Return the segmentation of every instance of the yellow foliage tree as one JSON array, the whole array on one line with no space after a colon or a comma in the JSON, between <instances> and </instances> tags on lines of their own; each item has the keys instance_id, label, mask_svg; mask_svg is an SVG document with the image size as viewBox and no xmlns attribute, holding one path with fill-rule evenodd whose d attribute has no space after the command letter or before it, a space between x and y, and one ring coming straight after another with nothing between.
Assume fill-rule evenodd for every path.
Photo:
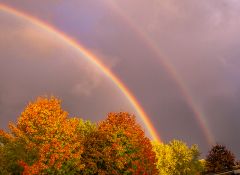
<instances>
[{"instance_id":1,"label":"yellow foliage tree","mask_svg":"<svg viewBox=\"0 0 240 175\"><path fill-rule=\"evenodd\" d=\"M156 142L152 143L153 147L153 151L154 150L156 154L157 160L156 166L158 170L160 175L195 175L199 173L202 169L201 163L198 158L199 158L200 154L198 149L196 145L193 145L190 149L184 142L176 140L174 140L167 144Z\"/></svg>"}]
</instances>

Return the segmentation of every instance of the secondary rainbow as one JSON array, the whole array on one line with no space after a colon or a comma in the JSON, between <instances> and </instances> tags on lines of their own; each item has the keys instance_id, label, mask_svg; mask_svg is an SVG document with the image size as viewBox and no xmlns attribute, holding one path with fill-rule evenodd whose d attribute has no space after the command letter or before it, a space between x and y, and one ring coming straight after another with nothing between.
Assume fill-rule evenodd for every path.
<instances>
[{"instance_id":1,"label":"secondary rainbow","mask_svg":"<svg viewBox=\"0 0 240 175\"><path fill-rule=\"evenodd\" d=\"M171 76L174 81L179 88L186 102L191 109L196 119L204 134L206 140L209 145L215 144L214 143L214 137L212 133L209 128L206 118L203 111L202 110L197 104L192 97L190 91L186 85L186 84L173 65L169 62L167 58L153 40L136 25L117 5L115 1L109 0L105 0L106 4L122 19L143 41L156 55L159 59L158 59L160 63Z\"/></svg>"},{"instance_id":2,"label":"secondary rainbow","mask_svg":"<svg viewBox=\"0 0 240 175\"><path fill-rule=\"evenodd\" d=\"M0 10L4 11L4 12L12 14L16 16L24 19L31 22L33 24L56 36L60 39L79 51L82 55L84 55L86 59L88 59L106 75L122 92L136 110L143 121L151 136L153 140L160 141L161 141L160 137L156 131L149 118L149 117L143 109L135 97L119 79L117 76L112 73L110 69L109 69L94 55L75 40L64 33L58 30L49 24L46 23L36 18L18 10L0 3Z\"/></svg>"}]
</instances>

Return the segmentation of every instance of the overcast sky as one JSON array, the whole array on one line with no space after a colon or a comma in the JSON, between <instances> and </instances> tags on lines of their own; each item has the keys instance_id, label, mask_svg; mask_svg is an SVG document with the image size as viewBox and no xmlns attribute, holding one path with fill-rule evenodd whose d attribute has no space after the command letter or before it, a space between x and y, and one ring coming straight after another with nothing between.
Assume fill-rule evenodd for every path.
<instances>
[{"instance_id":1,"label":"overcast sky","mask_svg":"<svg viewBox=\"0 0 240 175\"><path fill-rule=\"evenodd\" d=\"M206 121L207 127L212 134L215 141L226 145L236 154L240 156L239 150L240 144L238 133L240 120L239 114L240 110L240 58L240 40L239 36L240 24L240 3L236 0L171 0L167 1L153 0L121 0L117 1L99 0L71 0L46 0L42 1L22 0L0 0L0 2L43 20L61 31L74 38L96 55L118 76L137 98L150 118L164 142L177 138L191 144L197 143L204 155L209 148L206 137L194 113L193 106L202 112L202 120ZM0 105L1 127L6 128L8 121L15 120L26 104L37 96L42 95L55 95L62 99L64 107L71 114L95 121L103 119L109 111L123 111L135 112L131 105L117 87L99 70L81 55L65 43L60 42L58 38L33 25L29 22L4 12L0 10L0 66ZM173 67L177 75L172 74L165 66L164 62ZM186 92L184 92L178 81L180 81ZM186 97L191 98L191 105Z\"/></svg>"}]
</instances>

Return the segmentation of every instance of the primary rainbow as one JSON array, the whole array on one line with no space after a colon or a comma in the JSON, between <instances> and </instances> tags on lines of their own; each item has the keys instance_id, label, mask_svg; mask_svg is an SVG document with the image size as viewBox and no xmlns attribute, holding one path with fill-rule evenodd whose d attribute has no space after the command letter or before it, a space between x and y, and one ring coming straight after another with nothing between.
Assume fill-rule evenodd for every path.
<instances>
[{"instance_id":1,"label":"primary rainbow","mask_svg":"<svg viewBox=\"0 0 240 175\"><path fill-rule=\"evenodd\" d=\"M160 141L162 141L161 140L158 134L150 120L148 116L143 109L135 97L119 79L116 75L115 75L93 54L85 48L82 45L72 38L68 36L64 33L58 30L49 24L46 23L36 18L18 10L0 3L0 10L12 14L16 16L24 19L31 22L33 24L56 36L64 42L65 42L80 52L87 59L93 64L97 67L119 88L129 101L136 110L143 121L151 136L153 140Z\"/></svg>"},{"instance_id":2,"label":"primary rainbow","mask_svg":"<svg viewBox=\"0 0 240 175\"><path fill-rule=\"evenodd\" d=\"M197 121L203 132L208 145L213 145L215 141L214 137L208 125L208 123L204 114L204 113L197 103L193 98L186 84L182 78L176 70L176 68L169 62L167 58L153 40L136 25L116 4L117 3L111 0L105 0L106 4L129 26L143 41L153 52L158 58L158 60L160 63L171 76L172 80L173 79L180 90L186 102L191 109L193 113L195 118Z\"/></svg>"}]
</instances>

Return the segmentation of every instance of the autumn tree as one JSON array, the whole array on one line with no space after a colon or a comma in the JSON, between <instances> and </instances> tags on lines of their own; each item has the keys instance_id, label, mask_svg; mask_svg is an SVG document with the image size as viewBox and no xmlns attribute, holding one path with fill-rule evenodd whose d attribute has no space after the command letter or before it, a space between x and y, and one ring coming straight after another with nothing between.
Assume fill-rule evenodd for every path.
<instances>
[{"instance_id":1,"label":"autumn tree","mask_svg":"<svg viewBox=\"0 0 240 175\"><path fill-rule=\"evenodd\" d=\"M21 174L23 171L23 167L20 166L18 161L20 160L24 160L28 162L33 162L31 161L36 160L37 154L36 149L32 149L30 150L26 149L24 140L18 139L18 140L11 135L7 133L6 133L2 130L0 130L0 174L6 175L15 174Z\"/></svg>"},{"instance_id":2,"label":"autumn tree","mask_svg":"<svg viewBox=\"0 0 240 175\"><path fill-rule=\"evenodd\" d=\"M235 157L233 153L226 148L226 146L218 144L217 144L212 147L207 156L206 161L205 167L207 172L212 173L220 172L223 171L232 170L234 165L235 165Z\"/></svg>"},{"instance_id":3,"label":"autumn tree","mask_svg":"<svg viewBox=\"0 0 240 175\"><path fill-rule=\"evenodd\" d=\"M199 173L202 169L201 163L199 159L200 154L197 146L195 145L189 148L184 142L176 140L174 140L167 144L156 142L152 142L154 153L155 151L157 159L156 166L160 175L193 175Z\"/></svg>"},{"instance_id":4,"label":"autumn tree","mask_svg":"<svg viewBox=\"0 0 240 175\"><path fill-rule=\"evenodd\" d=\"M1 151L4 152L5 160L9 161L12 160L19 170L23 168L23 174L61 174L82 169L84 166L81 160L81 155L83 151L83 147L81 143L82 137L81 132L85 133L84 129L80 126L84 123L76 118L68 118L68 113L61 108L61 101L53 97L49 98L44 98L40 97L34 102L29 104L20 116L16 125L10 122L10 134L3 131L0 132L1 144ZM17 154L19 150L21 150L21 155ZM12 155L7 155L9 153Z\"/></svg>"},{"instance_id":5,"label":"autumn tree","mask_svg":"<svg viewBox=\"0 0 240 175\"><path fill-rule=\"evenodd\" d=\"M85 161L85 168L83 174L156 174L157 172L155 165L155 154L152 150L152 146L149 139L145 135L142 129L139 124L137 124L134 116L127 113L119 112L121 113L110 113L107 117L107 119L99 123L96 130L85 140L84 145L85 149L82 156Z\"/></svg>"}]
</instances>

